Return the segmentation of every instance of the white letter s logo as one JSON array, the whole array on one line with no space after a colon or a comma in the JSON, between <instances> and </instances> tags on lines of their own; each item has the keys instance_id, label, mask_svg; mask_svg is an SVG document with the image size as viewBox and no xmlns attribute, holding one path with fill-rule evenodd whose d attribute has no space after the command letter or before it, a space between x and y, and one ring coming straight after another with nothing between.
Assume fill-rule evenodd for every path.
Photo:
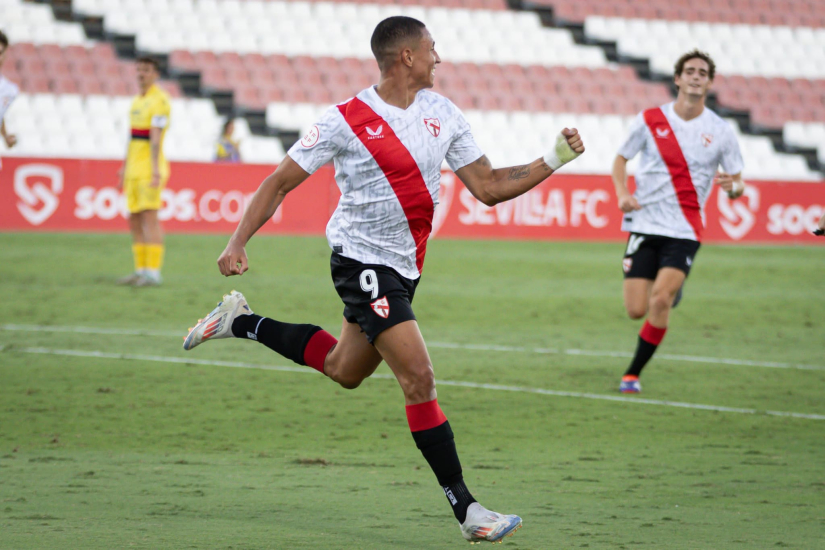
<instances>
[{"instance_id":1,"label":"white letter s logo","mask_svg":"<svg viewBox=\"0 0 825 550\"><path fill-rule=\"evenodd\" d=\"M36 226L41 224L49 218L56 210L59 204L58 196L63 190L63 174L62 169L54 165L42 164L27 164L17 168L14 175L14 188L16 195L23 201L17 203L17 207L22 216L30 223ZM43 178L51 181L48 186L40 182L35 182L32 186L27 185L29 178ZM39 203L43 203L39 209L35 208Z\"/></svg>"},{"instance_id":2,"label":"white letter s logo","mask_svg":"<svg viewBox=\"0 0 825 550\"><path fill-rule=\"evenodd\" d=\"M759 191L755 186L747 185L741 200L735 201L731 201L728 197L726 192L720 188L717 195L718 199L717 203L720 213L722 216L719 221L722 228L732 239L739 240L745 236L754 226L756 220L755 213L759 210L760 196ZM747 205L743 203L747 201Z\"/></svg>"}]
</instances>

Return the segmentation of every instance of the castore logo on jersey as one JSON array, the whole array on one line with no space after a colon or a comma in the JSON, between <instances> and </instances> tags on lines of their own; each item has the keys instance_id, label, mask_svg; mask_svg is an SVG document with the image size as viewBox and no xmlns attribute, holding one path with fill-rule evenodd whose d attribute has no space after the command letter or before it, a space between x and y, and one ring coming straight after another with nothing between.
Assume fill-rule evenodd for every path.
<instances>
[{"instance_id":1,"label":"castore logo on jersey","mask_svg":"<svg viewBox=\"0 0 825 550\"><path fill-rule=\"evenodd\" d=\"M670 134L670 130L666 128L657 128L656 131L657 136L661 139L667 139Z\"/></svg>"},{"instance_id":2,"label":"castore logo on jersey","mask_svg":"<svg viewBox=\"0 0 825 550\"><path fill-rule=\"evenodd\" d=\"M365 128L369 135L368 140L378 139L382 139L386 136L383 135L383 125L379 125L377 129L374 130L367 126Z\"/></svg>"}]
</instances>

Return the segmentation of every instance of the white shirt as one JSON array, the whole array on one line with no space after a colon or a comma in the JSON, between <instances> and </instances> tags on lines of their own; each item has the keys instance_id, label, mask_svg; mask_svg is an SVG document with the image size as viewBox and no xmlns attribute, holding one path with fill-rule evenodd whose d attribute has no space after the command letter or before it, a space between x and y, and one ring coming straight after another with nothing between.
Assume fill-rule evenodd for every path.
<instances>
[{"instance_id":1,"label":"white shirt","mask_svg":"<svg viewBox=\"0 0 825 550\"><path fill-rule=\"evenodd\" d=\"M19 87L15 84L0 74L0 122L2 122L6 112L19 93Z\"/></svg>"},{"instance_id":2,"label":"white shirt","mask_svg":"<svg viewBox=\"0 0 825 550\"><path fill-rule=\"evenodd\" d=\"M619 155L629 160L641 151L640 164L635 176L636 190L634 195L643 209L625 214L622 225L624 231L700 241L705 218L704 209L718 167L721 163L725 172L732 175L742 172L743 162L738 143L730 125L715 113L706 107L699 116L687 122L675 113L672 102L661 107L640 113L632 123L629 135L618 151ZM682 163L680 156L686 161L688 171L674 177ZM666 124L651 124L653 119L660 118L663 113Z\"/></svg>"},{"instance_id":3,"label":"white shirt","mask_svg":"<svg viewBox=\"0 0 825 550\"><path fill-rule=\"evenodd\" d=\"M415 279L420 276L427 240L431 232L434 209L438 202L442 163L445 159L454 172L484 155L475 142L462 112L445 97L427 90L420 90L407 110L388 105L379 97L374 87L369 87L347 102L330 108L304 138L289 149L288 155L310 175L329 160L334 160L336 182L342 194L339 203L328 224L326 232L330 248L344 256L365 263L389 266L406 278Z\"/></svg>"}]
</instances>

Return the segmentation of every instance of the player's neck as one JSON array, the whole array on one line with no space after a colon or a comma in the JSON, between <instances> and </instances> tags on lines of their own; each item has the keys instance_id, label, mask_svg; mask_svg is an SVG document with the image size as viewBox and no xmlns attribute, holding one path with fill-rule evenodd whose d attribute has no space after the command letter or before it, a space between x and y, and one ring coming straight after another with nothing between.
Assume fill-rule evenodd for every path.
<instances>
[{"instance_id":1,"label":"player's neck","mask_svg":"<svg viewBox=\"0 0 825 550\"><path fill-rule=\"evenodd\" d=\"M705 106L705 96L698 98L691 97L685 94L679 93L675 102L674 103L674 111L682 120L689 121L699 116L703 113Z\"/></svg>"},{"instance_id":2,"label":"player's neck","mask_svg":"<svg viewBox=\"0 0 825 550\"><path fill-rule=\"evenodd\" d=\"M140 92L142 96L146 95L151 88L154 84L154 82L150 83L144 87L140 87Z\"/></svg>"},{"instance_id":3,"label":"player's neck","mask_svg":"<svg viewBox=\"0 0 825 550\"><path fill-rule=\"evenodd\" d=\"M376 88L377 95L387 104L405 110L415 101L416 95L421 88L411 89L406 81L391 76L387 77L382 76Z\"/></svg>"}]
</instances>

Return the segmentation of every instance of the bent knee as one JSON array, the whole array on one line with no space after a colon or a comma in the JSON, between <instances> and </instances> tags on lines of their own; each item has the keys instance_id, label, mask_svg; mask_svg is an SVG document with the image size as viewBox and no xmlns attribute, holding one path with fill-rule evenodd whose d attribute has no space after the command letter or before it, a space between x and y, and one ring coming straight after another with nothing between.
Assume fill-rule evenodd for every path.
<instances>
[{"instance_id":1,"label":"bent knee","mask_svg":"<svg viewBox=\"0 0 825 550\"><path fill-rule=\"evenodd\" d=\"M628 317L631 319L636 320L643 318L647 314L646 308L638 308L640 307L632 308L628 307L627 310Z\"/></svg>"},{"instance_id":2,"label":"bent knee","mask_svg":"<svg viewBox=\"0 0 825 550\"><path fill-rule=\"evenodd\" d=\"M658 293L651 296L650 303L650 309L658 312L669 310L672 306L675 296L675 294L665 293Z\"/></svg>"},{"instance_id":3,"label":"bent knee","mask_svg":"<svg viewBox=\"0 0 825 550\"><path fill-rule=\"evenodd\" d=\"M407 399L415 401L427 401L435 387L435 381L433 367L429 364L425 364L408 371L403 379L402 388Z\"/></svg>"},{"instance_id":4,"label":"bent knee","mask_svg":"<svg viewBox=\"0 0 825 550\"><path fill-rule=\"evenodd\" d=\"M364 379L355 379L351 378L349 379L343 379L335 380L339 385L345 389L351 390L355 389L360 386Z\"/></svg>"},{"instance_id":5,"label":"bent knee","mask_svg":"<svg viewBox=\"0 0 825 550\"><path fill-rule=\"evenodd\" d=\"M324 373L332 380L337 383L345 389L354 389L360 386L364 379L364 377L356 373L347 372L336 363L325 362Z\"/></svg>"}]
</instances>

